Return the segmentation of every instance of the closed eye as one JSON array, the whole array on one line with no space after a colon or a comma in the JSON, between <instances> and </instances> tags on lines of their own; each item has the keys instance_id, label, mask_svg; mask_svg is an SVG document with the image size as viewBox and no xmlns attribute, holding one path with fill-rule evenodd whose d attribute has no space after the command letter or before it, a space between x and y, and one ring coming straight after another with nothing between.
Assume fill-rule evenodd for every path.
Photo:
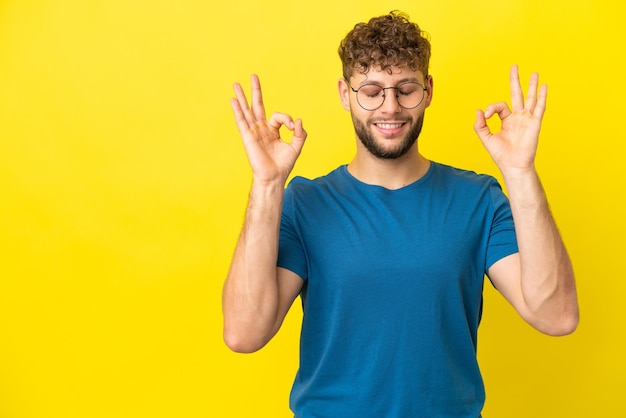
<instances>
[{"instance_id":1,"label":"closed eye","mask_svg":"<svg viewBox=\"0 0 626 418\"><path fill-rule=\"evenodd\" d=\"M359 90L359 92L365 95L370 98L374 98L378 97L383 93L383 89L378 86L372 85L363 85Z\"/></svg>"}]
</instances>

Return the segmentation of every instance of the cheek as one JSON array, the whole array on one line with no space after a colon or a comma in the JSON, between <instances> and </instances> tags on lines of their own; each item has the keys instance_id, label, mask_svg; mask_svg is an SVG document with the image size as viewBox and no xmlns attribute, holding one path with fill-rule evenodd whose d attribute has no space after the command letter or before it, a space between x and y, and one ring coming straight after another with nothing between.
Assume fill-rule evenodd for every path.
<instances>
[{"instance_id":1,"label":"cheek","mask_svg":"<svg viewBox=\"0 0 626 418\"><path fill-rule=\"evenodd\" d=\"M361 124L364 128L370 125L371 123L371 115L361 110L358 104L352 106L351 112L352 118L352 119L360 122Z\"/></svg>"}]
</instances>

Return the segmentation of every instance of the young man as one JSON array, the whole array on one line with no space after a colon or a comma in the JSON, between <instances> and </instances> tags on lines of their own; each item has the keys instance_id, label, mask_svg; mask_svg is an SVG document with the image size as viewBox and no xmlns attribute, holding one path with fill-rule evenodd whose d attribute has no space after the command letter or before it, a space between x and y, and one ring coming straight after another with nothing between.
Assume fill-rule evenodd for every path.
<instances>
[{"instance_id":1,"label":"young man","mask_svg":"<svg viewBox=\"0 0 626 418\"><path fill-rule=\"evenodd\" d=\"M516 66L510 73L512 108L502 102L477 112L474 129L502 173L509 195L510 203L494 178L432 162L419 153L418 140L425 112L433 97L433 78L427 73L431 46L418 27L401 14L394 12L357 25L340 44L339 52L343 65L343 77L337 84L342 105L351 113L357 139L357 151L353 161L316 180L296 177L285 190L284 186L307 137L300 119L295 121L287 114L274 113L267 121L258 77L252 76L252 98L250 106L240 85L235 85L236 98L230 101L254 176L245 222L224 287L223 298L225 344L235 351L251 352L262 348L276 333L296 296L301 295L304 313L301 339L300 366L292 389L290 405L297 418L322 417L479 417L484 403L484 390L476 359L476 337L482 309L482 291L485 274L524 319L541 332L557 336L573 332L578 323L578 306L571 264L552 217L533 162L546 101L547 86L538 87L538 76L533 74L524 100ZM502 131L492 134L485 121L496 114L502 120ZM294 132L291 142L283 142L278 133L282 125Z\"/></svg>"}]
</instances>

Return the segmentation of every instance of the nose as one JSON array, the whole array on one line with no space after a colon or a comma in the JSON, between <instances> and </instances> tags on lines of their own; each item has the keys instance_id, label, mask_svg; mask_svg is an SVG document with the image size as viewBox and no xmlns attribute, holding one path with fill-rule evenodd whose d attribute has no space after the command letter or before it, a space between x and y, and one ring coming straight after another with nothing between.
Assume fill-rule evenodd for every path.
<instances>
[{"instance_id":1,"label":"nose","mask_svg":"<svg viewBox=\"0 0 626 418\"><path fill-rule=\"evenodd\" d=\"M380 109L385 113L396 113L402 110L398 100L397 91L395 88L386 88L384 94L383 103Z\"/></svg>"}]
</instances>

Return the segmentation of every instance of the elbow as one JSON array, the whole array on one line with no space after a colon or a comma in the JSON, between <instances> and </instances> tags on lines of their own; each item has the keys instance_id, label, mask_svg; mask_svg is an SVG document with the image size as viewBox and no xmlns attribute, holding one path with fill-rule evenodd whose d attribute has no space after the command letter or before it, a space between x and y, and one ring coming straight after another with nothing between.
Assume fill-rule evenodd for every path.
<instances>
[{"instance_id":1,"label":"elbow","mask_svg":"<svg viewBox=\"0 0 626 418\"><path fill-rule=\"evenodd\" d=\"M223 335L223 339L227 347L232 351L238 353L248 354L253 353L259 350L265 346L266 342L260 341L255 340L251 338L243 333L239 332L234 332L225 328Z\"/></svg>"},{"instance_id":2,"label":"elbow","mask_svg":"<svg viewBox=\"0 0 626 418\"><path fill-rule=\"evenodd\" d=\"M243 341L236 341L225 339L225 343L228 348L232 351L236 353L246 354L250 354L258 351L261 347L247 343Z\"/></svg>"},{"instance_id":3,"label":"elbow","mask_svg":"<svg viewBox=\"0 0 626 418\"><path fill-rule=\"evenodd\" d=\"M269 341L275 333L271 325L271 321L263 320L261 314L252 315L224 310L223 335L223 340L226 346L235 353L253 353L264 347Z\"/></svg>"},{"instance_id":4,"label":"elbow","mask_svg":"<svg viewBox=\"0 0 626 418\"><path fill-rule=\"evenodd\" d=\"M544 334L557 337L560 336L564 336L572 334L578 328L579 322L579 314L577 308L575 311L564 315L550 321L546 321L540 325L538 324L534 325L534 327Z\"/></svg>"},{"instance_id":5,"label":"elbow","mask_svg":"<svg viewBox=\"0 0 626 418\"><path fill-rule=\"evenodd\" d=\"M575 315L571 315L567 318L561 319L558 323L553 325L547 334L551 336L564 336L572 334L577 329L579 322L579 318L577 314Z\"/></svg>"},{"instance_id":6,"label":"elbow","mask_svg":"<svg viewBox=\"0 0 626 418\"><path fill-rule=\"evenodd\" d=\"M572 334L578 328L579 322L579 307L575 289L573 286L573 276L572 278L572 286L562 291L556 291L556 288L549 297L543 300L541 304L535 306L535 309L530 310L532 321L529 321L535 328L546 335L555 336L564 336Z\"/></svg>"}]
</instances>

